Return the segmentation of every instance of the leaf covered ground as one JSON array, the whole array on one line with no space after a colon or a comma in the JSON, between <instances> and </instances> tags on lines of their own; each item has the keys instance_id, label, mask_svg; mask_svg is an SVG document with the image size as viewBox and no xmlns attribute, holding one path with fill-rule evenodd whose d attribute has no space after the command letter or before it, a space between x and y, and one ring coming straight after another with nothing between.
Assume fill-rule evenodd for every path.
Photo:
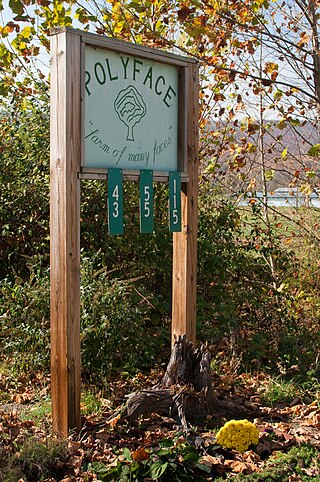
<instances>
[{"instance_id":1,"label":"leaf covered ground","mask_svg":"<svg viewBox=\"0 0 320 482\"><path fill-rule=\"evenodd\" d=\"M241 407L239 417L231 416L229 410L201 420L194 421L187 432L183 432L175 420L154 414L140 418L137 423L131 425L120 416L128 394L138 389L150 387L160 379L163 374L160 370L154 370L149 376L139 375L109 383L107 391L93 394L92 387L82 399L83 427L79 433L72 433L67 440L58 439L51 435L49 379L40 374L14 379L4 372L0 373L0 482L32 482L36 481L57 482L75 482L133 480L182 480L215 480L282 481L295 482L307 480L320 480L320 410L317 399L317 392L303 389L296 384L272 380L265 373L235 375L231 373L220 376L213 376L215 391L220 400L226 400L226 407ZM232 450L227 450L217 444L215 436L219 428L231 418L246 418L255 423L260 433L258 445L242 453Z\"/></svg>"}]
</instances>

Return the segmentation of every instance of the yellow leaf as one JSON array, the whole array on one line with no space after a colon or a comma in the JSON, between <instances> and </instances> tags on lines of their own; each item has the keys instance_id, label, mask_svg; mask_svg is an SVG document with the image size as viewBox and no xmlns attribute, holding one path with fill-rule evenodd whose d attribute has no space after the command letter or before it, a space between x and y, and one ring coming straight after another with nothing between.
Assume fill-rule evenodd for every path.
<instances>
[{"instance_id":1,"label":"yellow leaf","mask_svg":"<svg viewBox=\"0 0 320 482\"><path fill-rule=\"evenodd\" d=\"M10 26L6 25L2 30L2 33L5 38L7 35L13 31L13 28Z\"/></svg>"},{"instance_id":2,"label":"yellow leaf","mask_svg":"<svg viewBox=\"0 0 320 482\"><path fill-rule=\"evenodd\" d=\"M115 33L121 33L123 29L124 25L124 24L123 20L122 22L118 22L113 31Z\"/></svg>"},{"instance_id":3,"label":"yellow leaf","mask_svg":"<svg viewBox=\"0 0 320 482\"><path fill-rule=\"evenodd\" d=\"M26 27L22 30L20 35L24 38L29 38L32 32L32 27L30 26L28 26Z\"/></svg>"},{"instance_id":4,"label":"yellow leaf","mask_svg":"<svg viewBox=\"0 0 320 482\"><path fill-rule=\"evenodd\" d=\"M277 64L273 62L266 62L265 67L265 69L264 69L266 73L271 73L278 70L278 64Z\"/></svg>"},{"instance_id":5,"label":"yellow leaf","mask_svg":"<svg viewBox=\"0 0 320 482\"><path fill-rule=\"evenodd\" d=\"M304 183L306 184L302 184L300 188L301 193L306 195L308 196L312 194L313 190L313 189L309 183Z\"/></svg>"}]
</instances>

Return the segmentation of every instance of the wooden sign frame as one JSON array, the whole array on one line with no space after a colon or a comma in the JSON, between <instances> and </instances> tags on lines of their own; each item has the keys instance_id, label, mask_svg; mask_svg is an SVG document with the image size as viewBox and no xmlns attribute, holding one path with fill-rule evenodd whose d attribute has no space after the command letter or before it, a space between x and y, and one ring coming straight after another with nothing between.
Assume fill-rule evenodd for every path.
<instances>
[{"instance_id":1,"label":"wooden sign frame","mask_svg":"<svg viewBox=\"0 0 320 482\"><path fill-rule=\"evenodd\" d=\"M51 110L50 133L50 229L51 373L53 431L67 436L70 429L81 428L80 402L81 382L80 359L80 179L106 179L108 174L105 169L89 169L82 166L83 150L84 46L88 45L105 48L139 57L178 66L181 80L179 84L179 151L184 160L181 174L182 188L181 200L183 231L173 234L172 329L172 342L177 335L186 333L188 339L195 342L196 332L196 277L198 154L198 102L199 96L198 65L194 60L145 47L68 28L61 28L51 32ZM168 181L169 173L155 172L154 181ZM124 173L124 178L138 180L140 172L130 171Z\"/></svg>"}]
</instances>

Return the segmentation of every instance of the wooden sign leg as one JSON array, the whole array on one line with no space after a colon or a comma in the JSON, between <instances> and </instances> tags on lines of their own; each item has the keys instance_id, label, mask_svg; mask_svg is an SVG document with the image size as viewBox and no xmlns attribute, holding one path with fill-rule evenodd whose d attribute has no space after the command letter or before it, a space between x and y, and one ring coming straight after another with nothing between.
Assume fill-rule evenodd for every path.
<instances>
[{"instance_id":1,"label":"wooden sign leg","mask_svg":"<svg viewBox=\"0 0 320 482\"><path fill-rule=\"evenodd\" d=\"M182 221L183 231L173 234L173 281L172 304L172 345L176 336L186 334L188 340L195 342L196 338L196 294L197 272L197 237L198 207L197 203L198 195L198 116L199 94L198 65L190 65L188 69L188 104L190 107L190 111L188 118L188 162L189 182L182 185L181 202L182 200Z\"/></svg>"},{"instance_id":2,"label":"wooden sign leg","mask_svg":"<svg viewBox=\"0 0 320 482\"><path fill-rule=\"evenodd\" d=\"M80 167L80 57L80 36L65 32L51 35L51 83L50 196L50 272L51 294L51 382L53 431L67 436L70 429L80 428L80 248L80 182L77 177Z\"/></svg>"}]
</instances>

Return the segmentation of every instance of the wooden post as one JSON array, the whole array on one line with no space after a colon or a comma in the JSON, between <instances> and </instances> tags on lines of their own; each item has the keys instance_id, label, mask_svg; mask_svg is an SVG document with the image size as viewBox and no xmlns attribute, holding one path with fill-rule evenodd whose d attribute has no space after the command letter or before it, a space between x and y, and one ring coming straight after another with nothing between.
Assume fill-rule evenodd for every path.
<instances>
[{"instance_id":1,"label":"wooden post","mask_svg":"<svg viewBox=\"0 0 320 482\"><path fill-rule=\"evenodd\" d=\"M68 31L61 31L51 35L51 134L50 143L51 147L50 158L50 230L51 334L51 376L53 431L67 436L70 429L80 428L80 385L81 381L80 368L80 182L78 178L80 168L81 86L80 77L81 37Z\"/></svg>"},{"instance_id":2,"label":"wooden post","mask_svg":"<svg viewBox=\"0 0 320 482\"><path fill-rule=\"evenodd\" d=\"M187 99L189 109L187 124L187 147L189 182L182 184L182 232L173 234L173 281L172 304L172 345L175 340L175 336L186 334L188 340L195 343L196 337L196 294L197 272L197 232L198 210L197 202L198 196L198 128L199 94L198 64L192 64L188 66Z\"/></svg>"}]
</instances>

